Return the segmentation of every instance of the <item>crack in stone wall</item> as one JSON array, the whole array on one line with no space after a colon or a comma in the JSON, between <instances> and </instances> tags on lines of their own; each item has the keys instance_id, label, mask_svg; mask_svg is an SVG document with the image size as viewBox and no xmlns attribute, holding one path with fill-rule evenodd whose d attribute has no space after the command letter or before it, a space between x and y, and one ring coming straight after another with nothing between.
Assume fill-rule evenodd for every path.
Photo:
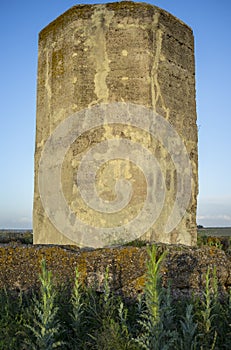
<instances>
[{"instance_id":1,"label":"crack in stone wall","mask_svg":"<svg viewBox=\"0 0 231 350\"><path fill-rule=\"evenodd\" d=\"M153 21L153 46L154 46L153 50L155 53L151 73L151 82L152 102L152 106L154 111L157 112L157 104L160 99L161 107L164 109L166 118L167 120L169 117L169 108L166 107L164 99L162 95L158 79L158 75L159 63L161 59L162 40L163 32L159 27L159 18L160 14L156 13L154 16Z\"/></svg>"},{"instance_id":2,"label":"crack in stone wall","mask_svg":"<svg viewBox=\"0 0 231 350\"><path fill-rule=\"evenodd\" d=\"M94 78L95 88L95 93L97 97L97 100L92 102L89 106L98 103L104 103L108 102L108 98L109 94L108 87L106 81L107 76L110 70L110 64L107 53L106 42L106 31L108 30L111 20L113 17L113 11L107 11L104 5L95 11L92 17L92 27L88 28L88 33L89 37L85 45L89 47L89 54L95 64L96 73Z\"/></svg>"}]
</instances>

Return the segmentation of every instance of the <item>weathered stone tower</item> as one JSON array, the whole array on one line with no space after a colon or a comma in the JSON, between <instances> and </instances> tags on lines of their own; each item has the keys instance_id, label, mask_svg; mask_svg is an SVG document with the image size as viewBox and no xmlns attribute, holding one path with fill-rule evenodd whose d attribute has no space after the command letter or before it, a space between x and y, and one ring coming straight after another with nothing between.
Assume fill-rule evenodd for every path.
<instances>
[{"instance_id":1,"label":"weathered stone tower","mask_svg":"<svg viewBox=\"0 0 231 350\"><path fill-rule=\"evenodd\" d=\"M39 39L38 78L37 87L37 116L35 162L34 217L34 244L74 244L97 247L121 242L123 237L118 231L129 222L133 222L134 236L124 230L125 242L139 237L169 243L178 243L193 245L196 241L196 213L198 186L197 163L197 139L195 87L194 42L192 30L180 20L163 10L149 4L129 2L94 5L81 5L75 6L56 19L40 32ZM147 196L147 185L155 190L157 198L155 204L158 212L152 224L146 227L147 217L139 217L139 221L134 221L141 210L145 208L144 203ZM133 143L142 145L157 161L143 170L142 165L136 166L137 148L131 149ZM84 183L85 197L83 198L77 176L82 160L93 146L96 152L85 163L88 167L82 179ZM117 155L118 147L113 160L106 140L117 141L125 156L128 148L134 153L132 158ZM95 170L95 177L90 178L92 163L102 153L106 154L105 159ZM126 190L132 191L123 207L117 206L117 210L108 209L112 203L117 205ZM123 179L130 181L132 189L125 186L118 195L115 181ZM94 190L103 202L101 211L96 201L91 203L91 197ZM166 230L166 224L174 208L175 225L170 225L172 230ZM149 128L142 128L142 117L146 110L148 114ZM128 120L132 119L132 108L141 116L129 125ZM144 172L152 170L155 166L159 169L152 178ZM57 129L61 132L55 141L49 139ZM125 106L131 115L128 119L120 109ZM190 164L182 161L182 153L187 154ZM161 118L152 122L152 113L158 114ZM86 129L82 124L89 125L89 118L92 118L92 125ZM95 186L91 193L90 182L93 178ZM113 111L119 115L111 118ZM97 148L103 142L104 149ZM177 138L170 130L177 132ZM57 164L53 160L59 157ZM73 135L80 126L80 131ZM57 154L59 147L63 150ZM102 108L94 107L103 104Z\"/></svg>"}]
</instances>

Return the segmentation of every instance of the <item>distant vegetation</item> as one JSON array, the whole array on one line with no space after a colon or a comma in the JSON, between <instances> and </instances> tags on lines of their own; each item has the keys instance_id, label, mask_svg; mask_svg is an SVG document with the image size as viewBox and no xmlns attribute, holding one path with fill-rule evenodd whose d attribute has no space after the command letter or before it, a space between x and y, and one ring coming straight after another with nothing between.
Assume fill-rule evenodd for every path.
<instances>
[{"instance_id":1,"label":"distant vegetation","mask_svg":"<svg viewBox=\"0 0 231 350\"><path fill-rule=\"evenodd\" d=\"M59 288L54 286L52 273L46 269L46 262L42 260L40 279L41 284L40 291L14 293L4 290L0 291L0 349L9 350L24 350L35 349L48 350L56 348L61 349L84 350L88 349L109 350L134 350L138 349L155 350L185 350L230 349L231 339L231 291L220 300L218 293L218 282L215 270L208 269L205 279L205 289L201 297L193 296L189 299L174 300L171 295L171 287L164 289L161 282L160 265L165 256L166 252L157 258L157 250L154 245L148 248L149 258L147 265L147 280L144 293L136 300L124 300L110 292L108 269L106 269L104 276L104 290L101 294L80 284L79 274L77 269L74 283L71 288L64 285Z\"/></svg>"},{"instance_id":2,"label":"distant vegetation","mask_svg":"<svg viewBox=\"0 0 231 350\"><path fill-rule=\"evenodd\" d=\"M4 243L17 242L23 244L32 244L33 242L33 237L32 230L11 230L4 229L0 230L0 243Z\"/></svg>"}]
</instances>

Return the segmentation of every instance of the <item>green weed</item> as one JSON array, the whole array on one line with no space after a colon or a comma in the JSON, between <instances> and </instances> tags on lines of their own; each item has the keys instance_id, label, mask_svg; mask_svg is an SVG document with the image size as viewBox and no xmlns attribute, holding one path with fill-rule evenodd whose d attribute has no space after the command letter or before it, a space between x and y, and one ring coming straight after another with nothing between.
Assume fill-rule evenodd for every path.
<instances>
[{"instance_id":1,"label":"green weed","mask_svg":"<svg viewBox=\"0 0 231 350\"><path fill-rule=\"evenodd\" d=\"M29 341L32 349L49 350L60 347L65 344L61 341L57 340L61 327L59 322L57 319L57 314L58 308L55 304L55 299L57 294L52 281L52 273L47 270L45 260L42 260L41 266L40 283L41 281L40 298L33 298L34 308L34 316L32 325L28 324L27 326L32 333L34 337L34 342Z\"/></svg>"}]
</instances>

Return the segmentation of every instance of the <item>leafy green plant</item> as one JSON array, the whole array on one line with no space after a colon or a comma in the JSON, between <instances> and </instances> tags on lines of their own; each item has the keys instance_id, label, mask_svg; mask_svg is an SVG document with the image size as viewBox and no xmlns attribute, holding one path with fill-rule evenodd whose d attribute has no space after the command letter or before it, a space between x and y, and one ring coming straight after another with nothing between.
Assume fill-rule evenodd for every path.
<instances>
[{"instance_id":1,"label":"leafy green plant","mask_svg":"<svg viewBox=\"0 0 231 350\"><path fill-rule=\"evenodd\" d=\"M82 297L81 286L79 279L79 272L77 267L75 270L75 275L74 286L72 291L71 300L71 309L70 313L72 333L73 333L72 338L72 344L71 348L74 349L79 349L80 344L83 339L82 333L83 335L84 331L85 333L83 316L84 310L84 305L82 301Z\"/></svg>"},{"instance_id":2,"label":"leafy green plant","mask_svg":"<svg viewBox=\"0 0 231 350\"><path fill-rule=\"evenodd\" d=\"M71 299L72 309L71 316L74 328L76 332L78 332L80 325L81 319L80 319L83 312L83 305L81 302L81 295L80 288L79 275L78 268L76 268L75 273L75 277L74 286Z\"/></svg>"},{"instance_id":3,"label":"leafy green plant","mask_svg":"<svg viewBox=\"0 0 231 350\"><path fill-rule=\"evenodd\" d=\"M211 247L215 247L219 249L222 249L223 247L223 245L220 239L221 238L216 237L212 237L210 235L207 239L207 244Z\"/></svg>"},{"instance_id":4,"label":"leafy green plant","mask_svg":"<svg viewBox=\"0 0 231 350\"><path fill-rule=\"evenodd\" d=\"M144 240L138 239L135 240L127 243L124 245L127 246L139 247L139 248L147 246L148 242Z\"/></svg>"},{"instance_id":5,"label":"leafy green plant","mask_svg":"<svg viewBox=\"0 0 231 350\"><path fill-rule=\"evenodd\" d=\"M145 298L146 310L141 314L141 318L139 322L141 326L141 332L136 340L137 344L143 349L150 350L163 350L172 348L177 340L177 332L171 329L165 328L165 322L169 316L172 316L170 297L169 293L165 294L161 286L160 265L166 256L167 252L163 252L158 258L156 245L152 245L148 250L149 258L147 265L147 281L145 287Z\"/></svg>"},{"instance_id":6,"label":"leafy green plant","mask_svg":"<svg viewBox=\"0 0 231 350\"><path fill-rule=\"evenodd\" d=\"M201 305L198 312L201 320L200 324L200 328L201 334L200 333L201 340L201 344L206 348L214 349L216 342L217 337L217 333L216 329L214 325L214 321L218 316L216 313L217 309L218 297L218 289L217 284L216 273L214 269L213 276L213 282L211 281L210 274L210 268L208 267L205 277L205 290L203 294L203 297L201 301ZM212 285L213 287L213 292L212 289Z\"/></svg>"},{"instance_id":7,"label":"leafy green plant","mask_svg":"<svg viewBox=\"0 0 231 350\"><path fill-rule=\"evenodd\" d=\"M229 349L230 348L231 338L231 288L229 288L229 294L227 298L227 302L223 307L223 319L222 317L223 322L220 325L221 329L226 331L222 333L226 336L223 336L222 339L222 343L225 349Z\"/></svg>"},{"instance_id":8,"label":"leafy green plant","mask_svg":"<svg viewBox=\"0 0 231 350\"><path fill-rule=\"evenodd\" d=\"M161 280L159 270L160 270L160 266L162 262L166 256L166 251L157 259L157 249L155 245L152 245L148 250L149 260L147 264L147 279L145 287L145 297L146 303L150 318L154 326L159 323L160 317L160 302L161 284Z\"/></svg>"},{"instance_id":9,"label":"leafy green plant","mask_svg":"<svg viewBox=\"0 0 231 350\"><path fill-rule=\"evenodd\" d=\"M194 321L193 309L193 305L192 304L188 304L186 308L186 315L181 317L180 324L181 328L180 333L180 345L179 349L182 350L193 350L197 349L198 342L197 341L197 325Z\"/></svg>"},{"instance_id":10,"label":"leafy green plant","mask_svg":"<svg viewBox=\"0 0 231 350\"><path fill-rule=\"evenodd\" d=\"M29 342L33 349L48 350L60 347L64 343L57 340L59 333L61 330L60 324L56 317L58 309L55 305L56 291L53 284L52 279L52 273L47 270L45 260L42 260L41 267L40 281L41 283L40 294L40 298L33 298L34 306L34 325L26 325L30 330L34 336L34 343Z\"/></svg>"},{"instance_id":11,"label":"leafy green plant","mask_svg":"<svg viewBox=\"0 0 231 350\"><path fill-rule=\"evenodd\" d=\"M27 306L27 299L25 295L24 296L21 290L18 294L13 295L9 294L5 288L0 293L0 349L9 350L19 349L23 345L24 339L26 335L24 330L27 322L28 321L25 306Z\"/></svg>"}]
</instances>

